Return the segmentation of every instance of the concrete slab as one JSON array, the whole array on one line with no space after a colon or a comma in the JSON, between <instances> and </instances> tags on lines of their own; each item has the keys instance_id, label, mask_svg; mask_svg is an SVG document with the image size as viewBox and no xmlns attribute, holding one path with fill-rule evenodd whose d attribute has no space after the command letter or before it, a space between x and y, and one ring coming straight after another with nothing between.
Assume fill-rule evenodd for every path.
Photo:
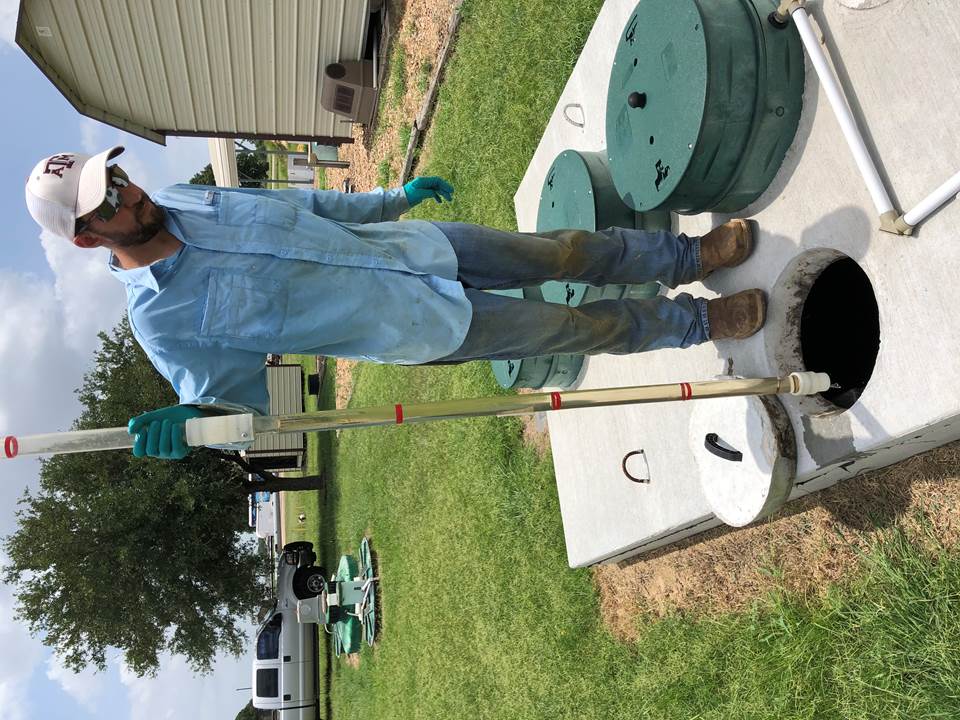
<instances>
[{"instance_id":1,"label":"concrete slab","mask_svg":"<svg viewBox=\"0 0 960 720\"><path fill-rule=\"evenodd\" d=\"M824 414L826 406L809 399L784 401L798 440L798 476L792 499L865 471L889 464L960 437L960 365L955 358L960 336L954 291L960 259L960 202L952 202L922 225L914 238L881 234L873 206L809 60L799 133L769 191L739 215L755 217L761 229L757 251L744 266L685 289L707 298L761 286L771 295L770 318L764 332L742 343L722 342L681 351L664 351L624 357L599 356L588 359L579 387L593 388L710 379L730 369L741 376L771 376L799 368L797 323L789 315L801 302L806 252L818 249L839 251L856 260L872 281L880 312L881 347L872 379L861 398L848 412ZM949 0L869 2L825 0L809 5L849 99L896 205L907 210L960 169L960 77L950 70L960 56L960 18ZM702 494L694 454L688 435L690 403L553 412L548 417L570 566L581 566L624 559L719 525ZM608 0L602 9L514 199L520 230L534 231L541 187L552 161L562 149L603 150L607 81L619 35L636 4L633 0ZM653 481L644 486L627 481L620 469L624 454L643 448ZM680 231L700 235L729 216L702 215L679 218Z\"/></svg>"}]
</instances>

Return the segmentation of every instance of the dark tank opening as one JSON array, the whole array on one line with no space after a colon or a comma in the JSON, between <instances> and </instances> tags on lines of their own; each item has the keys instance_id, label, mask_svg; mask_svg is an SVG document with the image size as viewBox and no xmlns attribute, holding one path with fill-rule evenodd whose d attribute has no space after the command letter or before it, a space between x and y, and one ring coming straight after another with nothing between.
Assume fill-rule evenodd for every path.
<instances>
[{"instance_id":1,"label":"dark tank opening","mask_svg":"<svg viewBox=\"0 0 960 720\"><path fill-rule=\"evenodd\" d=\"M827 266L814 282L803 306L800 329L800 341L803 361L808 370L828 373L834 386L820 396L843 409L852 407L864 391L873 373L880 345L879 311L872 285L866 274L853 259L843 258Z\"/></svg>"}]
</instances>

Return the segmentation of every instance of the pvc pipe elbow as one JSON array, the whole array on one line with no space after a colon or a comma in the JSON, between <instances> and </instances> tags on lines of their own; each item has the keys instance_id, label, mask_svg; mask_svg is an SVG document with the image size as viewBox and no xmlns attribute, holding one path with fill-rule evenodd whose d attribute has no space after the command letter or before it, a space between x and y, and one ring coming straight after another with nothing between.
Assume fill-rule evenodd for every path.
<instances>
[{"instance_id":1,"label":"pvc pipe elbow","mask_svg":"<svg viewBox=\"0 0 960 720\"><path fill-rule=\"evenodd\" d=\"M888 233L903 236L908 236L912 234L914 227L906 222L903 214L899 215L895 210L891 210L880 215L880 231Z\"/></svg>"},{"instance_id":2,"label":"pvc pipe elbow","mask_svg":"<svg viewBox=\"0 0 960 720\"><path fill-rule=\"evenodd\" d=\"M768 17L770 23L779 28L785 28L789 21L790 17L797 9L804 8L806 4L806 0L781 0L779 6Z\"/></svg>"}]
</instances>

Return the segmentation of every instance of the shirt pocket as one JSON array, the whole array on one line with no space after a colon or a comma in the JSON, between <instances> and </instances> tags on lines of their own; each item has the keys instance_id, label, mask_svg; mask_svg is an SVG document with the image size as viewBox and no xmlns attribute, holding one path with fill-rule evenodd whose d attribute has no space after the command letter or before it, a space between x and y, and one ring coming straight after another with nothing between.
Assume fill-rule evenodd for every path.
<instances>
[{"instance_id":1,"label":"shirt pocket","mask_svg":"<svg viewBox=\"0 0 960 720\"><path fill-rule=\"evenodd\" d=\"M273 277L249 275L222 270L213 270L209 277L206 300L201 323L201 335L208 338L254 341L269 341L267 345L240 345L246 349L257 350L268 348L272 351L276 348L282 333L287 309L288 293L286 283Z\"/></svg>"},{"instance_id":2,"label":"shirt pocket","mask_svg":"<svg viewBox=\"0 0 960 720\"><path fill-rule=\"evenodd\" d=\"M219 224L234 226L267 225L289 230L294 227L297 217L297 208L289 203L281 200L251 194L224 192L221 196L219 206Z\"/></svg>"}]
</instances>

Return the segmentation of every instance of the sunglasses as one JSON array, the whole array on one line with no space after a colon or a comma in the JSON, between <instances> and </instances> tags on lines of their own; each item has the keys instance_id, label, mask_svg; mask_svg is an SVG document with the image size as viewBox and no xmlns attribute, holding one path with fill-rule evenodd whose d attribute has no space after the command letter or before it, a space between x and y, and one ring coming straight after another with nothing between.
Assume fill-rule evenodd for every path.
<instances>
[{"instance_id":1,"label":"sunglasses","mask_svg":"<svg viewBox=\"0 0 960 720\"><path fill-rule=\"evenodd\" d=\"M122 205L122 200L120 196L120 189L129 186L129 177L119 166L113 165L107 168L108 184L104 200L95 210L75 222L75 236L84 232L95 218L107 222L115 216Z\"/></svg>"}]
</instances>

